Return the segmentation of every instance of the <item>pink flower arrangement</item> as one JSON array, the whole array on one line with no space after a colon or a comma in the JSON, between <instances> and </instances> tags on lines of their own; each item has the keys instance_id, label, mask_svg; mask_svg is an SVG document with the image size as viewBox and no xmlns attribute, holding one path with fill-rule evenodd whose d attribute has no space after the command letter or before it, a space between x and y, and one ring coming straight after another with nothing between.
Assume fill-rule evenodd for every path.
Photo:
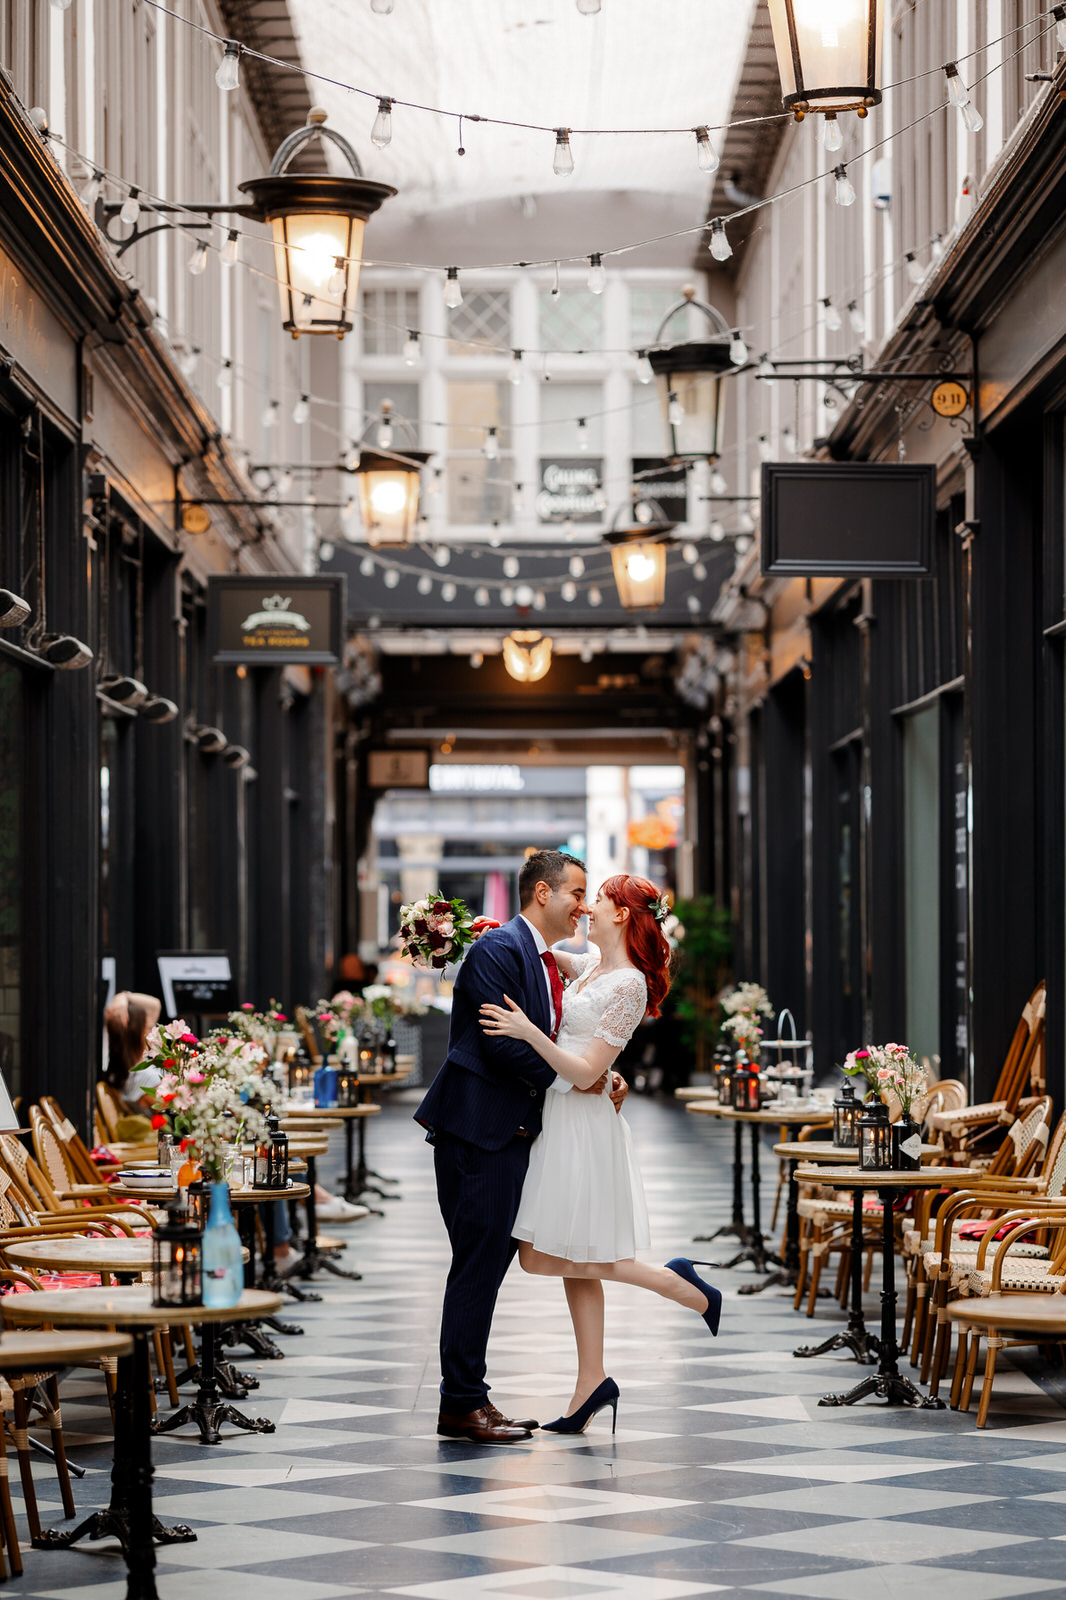
<instances>
[{"instance_id":1,"label":"pink flower arrangement","mask_svg":"<svg viewBox=\"0 0 1066 1600\"><path fill-rule=\"evenodd\" d=\"M402 952L420 965L442 970L450 961L459 960L466 949L484 930L488 919L474 919L462 899L446 900L436 896L429 896L401 907L400 916L400 936Z\"/></svg>"}]
</instances>

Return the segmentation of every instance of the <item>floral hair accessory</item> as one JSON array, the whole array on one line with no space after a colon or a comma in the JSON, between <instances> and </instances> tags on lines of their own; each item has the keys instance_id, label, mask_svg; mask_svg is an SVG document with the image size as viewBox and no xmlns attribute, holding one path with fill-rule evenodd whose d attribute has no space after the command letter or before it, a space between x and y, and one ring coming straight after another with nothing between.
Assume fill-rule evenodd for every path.
<instances>
[{"instance_id":1,"label":"floral hair accessory","mask_svg":"<svg viewBox=\"0 0 1066 1600\"><path fill-rule=\"evenodd\" d=\"M662 891L657 898L648 902L647 908L652 914L656 923L661 927L671 913L671 907L665 891Z\"/></svg>"}]
</instances>

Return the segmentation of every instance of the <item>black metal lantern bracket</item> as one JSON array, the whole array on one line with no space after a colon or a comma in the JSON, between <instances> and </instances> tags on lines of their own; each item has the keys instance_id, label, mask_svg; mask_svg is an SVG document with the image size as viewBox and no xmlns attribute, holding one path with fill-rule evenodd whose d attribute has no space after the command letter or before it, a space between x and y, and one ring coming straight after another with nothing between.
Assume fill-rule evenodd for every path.
<instances>
[{"instance_id":1,"label":"black metal lantern bracket","mask_svg":"<svg viewBox=\"0 0 1066 1600\"><path fill-rule=\"evenodd\" d=\"M756 380L768 382L796 382L813 381L822 383L839 395L844 404L855 403L860 409L869 397L862 394L848 393L848 389L863 386L886 388L896 383L928 383L935 386L952 381L965 389L969 399L968 410L973 406L973 375L956 373L950 367L934 372L864 369L862 355L844 358L808 358L772 361L775 371L755 371ZM965 411L945 418L955 427L965 415ZM934 410L930 396L922 396L918 402Z\"/></svg>"}]
</instances>

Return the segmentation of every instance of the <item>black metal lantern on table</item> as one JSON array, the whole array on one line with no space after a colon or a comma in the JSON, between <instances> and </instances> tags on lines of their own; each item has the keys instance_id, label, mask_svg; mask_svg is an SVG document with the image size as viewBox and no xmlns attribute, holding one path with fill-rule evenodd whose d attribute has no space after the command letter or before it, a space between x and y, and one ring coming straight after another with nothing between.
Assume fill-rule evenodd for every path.
<instances>
[{"instance_id":1,"label":"black metal lantern on table","mask_svg":"<svg viewBox=\"0 0 1066 1600\"><path fill-rule=\"evenodd\" d=\"M863 1171L892 1171L892 1133L887 1107L878 1099L866 1103L858 1122L859 1144L859 1165Z\"/></svg>"},{"instance_id":2,"label":"black metal lantern on table","mask_svg":"<svg viewBox=\"0 0 1066 1600\"><path fill-rule=\"evenodd\" d=\"M858 1147L859 1142L859 1122L863 1109L850 1082L846 1080L840 1093L833 1103L833 1142L837 1147L846 1148Z\"/></svg>"},{"instance_id":3,"label":"black metal lantern on table","mask_svg":"<svg viewBox=\"0 0 1066 1600\"><path fill-rule=\"evenodd\" d=\"M732 1105L735 1110L748 1112L760 1110L760 1091L758 1069L746 1062L741 1062L734 1070L732 1081Z\"/></svg>"},{"instance_id":4,"label":"black metal lantern on table","mask_svg":"<svg viewBox=\"0 0 1066 1600\"><path fill-rule=\"evenodd\" d=\"M257 1146L254 1169L254 1187L276 1190L286 1189L288 1181L288 1136L280 1127L278 1117L271 1112L267 1117L267 1135Z\"/></svg>"},{"instance_id":5,"label":"black metal lantern on table","mask_svg":"<svg viewBox=\"0 0 1066 1600\"><path fill-rule=\"evenodd\" d=\"M359 1079L359 1073L357 1069L343 1069L338 1072L337 1104L339 1108L351 1108L358 1105L360 1096Z\"/></svg>"},{"instance_id":6,"label":"black metal lantern on table","mask_svg":"<svg viewBox=\"0 0 1066 1600\"><path fill-rule=\"evenodd\" d=\"M190 1220L183 1207L171 1206L167 1212L167 1220L156 1227L152 1241L152 1272L153 1304L159 1306L198 1306L202 1304L202 1233Z\"/></svg>"}]
</instances>

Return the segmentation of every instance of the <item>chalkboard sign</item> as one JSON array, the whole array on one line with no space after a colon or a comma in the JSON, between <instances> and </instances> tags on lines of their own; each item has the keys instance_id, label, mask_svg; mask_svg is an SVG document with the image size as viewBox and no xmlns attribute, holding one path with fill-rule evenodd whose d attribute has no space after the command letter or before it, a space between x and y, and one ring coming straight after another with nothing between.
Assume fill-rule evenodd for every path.
<instances>
[{"instance_id":1,"label":"chalkboard sign","mask_svg":"<svg viewBox=\"0 0 1066 1600\"><path fill-rule=\"evenodd\" d=\"M199 1016L224 1014L235 1009L238 1003L228 953L216 951L161 952L156 955L163 993L165 1013L168 1019L191 1015Z\"/></svg>"},{"instance_id":2,"label":"chalkboard sign","mask_svg":"<svg viewBox=\"0 0 1066 1600\"><path fill-rule=\"evenodd\" d=\"M936 498L936 467L931 465L904 463L806 462L763 465L761 569L765 576L834 577L924 577L933 571Z\"/></svg>"}]
</instances>

